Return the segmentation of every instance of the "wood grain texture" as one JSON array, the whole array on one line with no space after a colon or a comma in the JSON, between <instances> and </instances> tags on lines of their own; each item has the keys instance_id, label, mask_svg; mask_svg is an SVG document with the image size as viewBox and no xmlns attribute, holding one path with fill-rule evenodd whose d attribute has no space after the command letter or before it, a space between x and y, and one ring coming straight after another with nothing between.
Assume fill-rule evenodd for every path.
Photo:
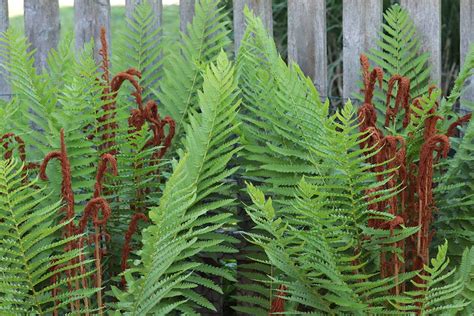
<instances>
[{"instance_id":1,"label":"wood grain texture","mask_svg":"<svg viewBox=\"0 0 474 316\"><path fill-rule=\"evenodd\" d=\"M371 48L375 47L378 32L381 28L382 22L383 0L343 0L343 97L348 98L358 91L358 81L361 80L360 74L361 74L359 59L361 53L367 52Z\"/></svg>"},{"instance_id":2,"label":"wood grain texture","mask_svg":"<svg viewBox=\"0 0 474 316\"><path fill-rule=\"evenodd\" d=\"M8 28L9 24L8 9L8 0L0 0L0 36L2 36L1 33L5 32ZM0 68L0 99L8 99L9 97L10 91L10 87L8 83L7 76L7 75L4 71L4 69ZM2 57L0 55L0 64L3 63Z\"/></svg>"},{"instance_id":3,"label":"wood grain texture","mask_svg":"<svg viewBox=\"0 0 474 316\"><path fill-rule=\"evenodd\" d=\"M91 39L94 39L95 46L94 53L95 58L98 62L99 58L98 51L100 47L100 31L101 27L105 27L107 31L107 39L110 47L111 46L110 39L110 0L74 0L74 24L75 46L78 51L83 48L84 44L90 42Z\"/></svg>"},{"instance_id":4,"label":"wood grain texture","mask_svg":"<svg viewBox=\"0 0 474 316\"><path fill-rule=\"evenodd\" d=\"M432 81L439 86L441 83L441 0L401 0L401 6L408 11L413 21L422 44L422 50L430 53L430 62L432 67L431 76Z\"/></svg>"},{"instance_id":5,"label":"wood grain texture","mask_svg":"<svg viewBox=\"0 0 474 316\"><path fill-rule=\"evenodd\" d=\"M324 0L288 0L288 59L297 62L305 74L311 78L321 95L327 95L327 60L326 1Z\"/></svg>"},{"instance_id":6,"label":"wood grain texture","mask_svg":"<svg viewBox=\"0 0 474 316\"><path fill-rule=\"evenodd\" d=\"M195 1L197 0L180 0L179 6L180 14L180 30L185 33L187 32L187 25L191 23L193 19L195 11Z\"/></svg>"},{"instance_id":7,"label":"wood grain texture","mask_svg":"<svg viewBox=\"0 0 474 316\"><path fill-rule=\"evenodd\" d=\"M59 40L60 32L59 7L58 0L24 0L24 13L25 33L31 45L31 49L36 49L35 58L35 65L39 71L46 67L46 62L48 53L52 48L56 48Z\"/></svg>"},{"instance_id":8,"label":"wood grain texture","mask_svg":"<svg viewBox=\"0 0 474 316\"><path fill-rule=\"evenodd\" d=\"M234 34L235 51L237 52L240 46L241 41L245 32L245 22L244 9L246 5L253 11L255 15L261 18L266 29L268 30L269 34L273 35L273 28L272 5L272 0L233 0Z\"/></svg>"},{"instance_id":9,"label":"wood grain texture","mask_svg":"<svg viewBox=\"0 0 474 316\"><path fill-rule=\"evenodd\" d=\"M461 67L463 64L466 56L469 51L469 47L474 44L474 0L461 0L460 5L460 45ZM466 89L462 97L462 99L470 102L474 102L474 79L472 76L466 83ZM467 111L466 107L461 107L461 111L463 112Z\"/></svg>"}]
</instances>

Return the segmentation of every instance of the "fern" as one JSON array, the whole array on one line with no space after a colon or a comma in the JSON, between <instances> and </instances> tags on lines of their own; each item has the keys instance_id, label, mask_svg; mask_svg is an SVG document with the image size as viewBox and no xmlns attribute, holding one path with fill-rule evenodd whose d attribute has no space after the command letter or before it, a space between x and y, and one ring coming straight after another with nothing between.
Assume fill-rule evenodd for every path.
<instances>
[{"instance_id":1,"label":"fern","mask_svg":"<svg viewBox=\"0 0 474 316\"><path fill-rule=\"evenodd\" d=\"M387 221L391 219L391 215L381 212L374 212L367 209L369 196L365 194L369 182L371 188L381 187L381 183L369 179L376 176L364 162L365 156L364 152L372 149L356 149L364 135L355 131L354 110L350 104L346 104L341 113L327 119L324 126L327 130L328 144L333 144L337 140L338 146L322 146L318 148L308 148L315 156L313 164L314 176L309 176L302 181L294 192L296 199L287 207L278 212L273 209L269 200L263 204L263 194L251 186L249 190L256 207L247 210L259 229L266 231L270 236L250 234L254 242L264 248L271 262L277 269L276 275L271 280L286 287L284 300L295 303L297 309L293 311L307 311L334 314L352 312L356 314L373 313L390 313L389 302L392 295L389 291L410 278L414 273L399 274L398 278L392 277L378 279L373 277L378 270L374 264L374 259L382 250L400 254L400 250L389 246L395 242L403 240L416 232L417 228L405 228L397 229L392 233L379 229L372 229L367 226L368 219L381 218ZM379 191L375 195L379 201L386 199L395 192ZM372 239L364 241L363 235L370 235Z\"/></svg>"},{"instance_id":2,"label":"fern","mask_svg":"<svg viewBox=\"0 0 474 316\"><path fill-rule=\"evenodd\" d=\"M152 91L157 87L159 78L161 77L161 67L162 43L159 39L162 34L162 30L156 27L158 17L154 13L149 2L145 1L136 6L130 18L126 19L127 26L121 35L116 55L117 57L113 64L114 68L119 71L130 68L135 68L141 72L141 77L138 81L140 85L144 88L143 98L146 100L150 99Z\"/></svg>"},{"instance_id":3,"label":"fern","mask_svg":"<svg viewBox=\"0 0 474 316\"><path fill-rule=\"evenodd\" d=\"M416 33L416 30L413 22L407 11L396 3L384 12L384 19L383 30L379 34L380 39L377 42L377 47L371 50L367 55L370 60L384 70L383 87L380 91L375 91L373 103L379 112L385 115L386 103L385 98L387 94L388 86L388 80L394 75L400 75L409 78L411 83L410 96L414 99L426 93L428 89L430 72L431 68L428 62L429 58L429 53L421 53L421 43ZM360 101L360 95L356 93L356 95Z\"/></svg>"},{"instance_id":4,"label":"fern","mask_svg":"<svg viewBox=\"0 0 474 316\"><path fill-rule=\"evenodd\" d=\"M466 247L470 247L474 242L474 238L471 232L474 228L474 216L472 212L474 202L474 185L471 177L472 163L474 152L474 121L471 119L463 129L463 137L459 139L454 137L450 138L452 146L456 151L454 155L447 164L442 167L447 169L446 173L440 177L439 181L440 185L436 193L437 198L440 202L440 214L436 224L437 232L436 238L438 241L446 239L450 242L449 253L456 262L459 262L461 253ZM443 109L449 110L461 95L465 80L473 73L474 65L474 47L472 47L464 65L449 97L442 103ZM461 101L471 113L474 109L474 105Z\"/></svg>"},{"instance_id":5,"label":"fern","mask_svg":"<svg viewBox=\"0 0 474 316\"><path fill-rule=\"evenodd\" d=\"M449 260L447 256L448 245L446 241L443 245L439 246L437 256L431 260L431 266L424 266L424 271L418 274L419 281L412 281L417 290L405 293L412 298L415 304L407 305L397 305L402 311L415 311L421 315L443 314L448 313L452 314L463 309L471 303L462 299L458 300L452 300L461 295L468 280L467 276L465 275L466 271L462 274L454 278L448 284L444 283L445 280L453 276L456 270L454 269L448 270ZM472 260L472 255L466 253L463 257L462 269L470 271L473 264L467 260Z\"/></svg>"},{"instance_id":6,"label":"fern","mask_svg":"<svg viewBox=\"0 0 474 316\"><path fill-rule=\"evenodd\" d=\"M214 309L211 303L194 289L199 285L221 292L219 287L206 276L216 275L232 280L232 276L225 270L219 267L206 265L195 255L199 254L234 251L225 245L230 238L215 233L230 221L231 214L220 211L232 206L233 200L224 198L231 185L224 180L234 172L236 168L226 169L228 162L239 149L236 145L239 139L235 135L235 118L238 105L233 68L222 52L215 63L206 70L203 91L199 93L200 113L191 115L185 142L185 151L167 183L159 207L150 210L150 217L154 223L143 232L143 241L144 247L141 254L142 265L126 272L129 286L126 293L115 292L119 302L116 306L124 312L134 315L141 315L149 313L164 314L174 309L193 314L200 307ZM131 276L135 272L140 276L136 280Z\"/></svg>"},{"instance_id":7,"label":"fern","mask_svg":"<svg viewBox=\"0 0 474 316\"><path fill-rule=\"evenodd\" d=\"M68 239L60 239L58 233L68 222L57 223L57 217L60 207L60 201L51 205L45 204L48 196L44 194L44 190L36 188L37 182L24 183L25 179L21 166L13 160L1 160L0 165L0 260L1 264L0 273L0 309L2 314L26 314L51 315L54 310L63 309L79 300L87 299L94 293L94 289L67 289L67 284L78 280L87 275L77 275L72 278L62 277L52 284L46 284L54 274L53 269L59 265L63 265L62 270L72 269L78 266L75 262L84 250L78 249L63 251L67 244L80 237L75 235ZM54 297L50 293L56 289L61 290L60 294Z\"/></svg>"},{"instance_id":8,"label":"fern","mask_svg":"<svg viewBox=\"0 0 474 316\"><path fill-rule=\"evenodd\" d=\"M189 115L195 111L198 99L198 91L202 88L203 80L202 75L209 62L214 62L221 50L226 48L230 43L227 37L229 33L227 26L228 22L225 18L225 13L219 6L219 0L201 0L196 2L195 7L195 14L192 22L188 27L187 33L181 33L181 41L176 43L172 50L173 53L164 57L163 76L159 87L158 98L161 102L167 114L174 118L177 125L178 137L181 138L180 130L182 133L184 125L189 122Z\"/></svg>"}]
</instances>

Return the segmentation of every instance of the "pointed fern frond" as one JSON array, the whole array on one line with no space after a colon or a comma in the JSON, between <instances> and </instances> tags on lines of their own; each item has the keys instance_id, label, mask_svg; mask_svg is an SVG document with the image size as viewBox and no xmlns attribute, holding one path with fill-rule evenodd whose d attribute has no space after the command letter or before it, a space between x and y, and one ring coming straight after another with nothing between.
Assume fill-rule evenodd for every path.
<instances>
[{"instance_id":1,"label":"pointed fern frond","mask_svg":"<svg viewBox=\"0 0 474 316\"><path fill-rule=\"evenodd\" d=\"M126 18L127 27L124 29L118 42L116 58L113 63L114 69L121 71L124 69L134 68L140 71L142 76L138 81L143 88L143 99L146 100L150 99L153 89L157 90L158 80L162 76L161 69L162 64L161 60L163 40L161 40L162 30L156 27L158 18L152 9L150 2L144 1L137 5L129 18Z\"/></svg>"},{"instance_id":2,"label":"pointed fern frond","mask_svg":"<svg viewBox=\"0 0 474 316\"><path fill-rule=\"evenodd\" d=\"M149 313L160 313L171 308L187 313L196 313L200 308L215 309L210 301L195 290L199 285L216 289L220 288L210 280L209 276L216 275L233 281L231 274L223 268L207 265L198 258L204 254L221 251L225 238L219 239L215 233L231 222L231 214L227 211L234 201L225 197L230 191L231 185L226 179L234 172L235 168L226 169L229 161L238 150L236 132L236 113L239 102L237 98L237 87L234 75L234 69L222 51L216 62L206 69L203 91L199 93L199 112L190 116L185 143L185 150L166 184L159 206L151 210L149 215L153 223L143 233L143 249L141 253L141 265L126 272L129 286L126 293L116 291L119 302L117 306L129 315L143 315ZM203 282L202 278L209 280ZM133 278L134 273L138 278Z\"/></svg>"},{"instance_id":3,"label":"pointed fern frond","mask_svg":"<svg viewBox=\"0 0 474 316\"><path fill-rule=\"evenodd\" d=\"M60 238L60 232L68 222L58 223L57 219L61 204L57 202L51 205L47 203L48 196L44 194L44 190L38 189L36 181L25 184L25 178L21 166L13 160L0 160L0 293L0 310L2 314L29 314L48 315L79 300L87 299L96 291L92 288L67 289L67 283L86 276L77 274L74 278L60 277L52 284L48 284L55 273L53 269L62 264L61 270L75 269L80 256L84 256L82 248L65 250L70 242L76 240L81 236L76 236L66 239ZM59 295L55 296L51 294L54 289L60 290Z\"/></svg>"},{"instance_id":4,"label":"pointed fern frond","mask_svg":"<svg viewBox=\"0 0 474 316\"><path fill-rule=\"evenodd\" d=\"M228 22L218 0L200 0L195 3L195 12L192 23L188 27L187 33L182 33L180 42L176 42L171 54L164 57L163 77L161 81L157 97L163 105L166 113L176 121L179 139L184 126L189 122L189 116L193 111L198 110L198 91L202 88L203 80L203 73L209 63L215 61L220 51L228 46L230 42L228 38L229 31L227 28Z\"/></svg>"},{"instance_id":5,"label":"pointed fern frond","mask_svg":"<svg viewBox=\"0 0 474 316\"><path fill-rule=\"evenodd\" d=\"M448 245L447 240L444 244L438 247L438 252L435 258L431 259L431 265L425 265L423 271L418 274L418 279L412 282L416 289L405 293L412 298L413 303L409 304L397 305L401 310L409 312L415 312L421 315L446 314L453 314L464 309L470 303L460 297L468 281L471 281L466 274L471 271L473 263L467 260L472 260L472 255L464 255L461 266L464 271L459 275L455 275L456 269L449 269L449 258L447 257Z\"/></svg>"}]
</instances>

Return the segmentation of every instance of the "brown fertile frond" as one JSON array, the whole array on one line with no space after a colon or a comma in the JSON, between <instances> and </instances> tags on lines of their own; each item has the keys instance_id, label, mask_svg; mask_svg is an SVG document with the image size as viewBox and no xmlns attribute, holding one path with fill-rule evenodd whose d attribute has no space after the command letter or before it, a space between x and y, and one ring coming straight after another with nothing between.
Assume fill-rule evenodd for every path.
<instances>
[{"instance_id":1,"label":"brown fertile frond","mask_svg":"<svg viewBox=\"0 0 474 316\"><path fill-rule=\"evenodd\" d=\"M410 107L409 103L410 93L410 79L407 77L403 77L399 75L394 75L389 79L386 100L386 115L385 126L389 126L390 121L394 121L398 112L400 107L404 108L405 112L403 123L403 127L407 127L409 123L410 117ZM392 92L394 87L397 82L398 84L398 89L397 94L395 100L395 104L393 109L390 104L392 96Z\"/></svg>"},{"instance_id":2,"label":"brown fertile frond","mask_svg":"<svg viewBox=\"0 0 474 316\"><path fill-rule=\"evenodd\" d=\"M109 205L107 201L102 197L95 197L90 200L87 204L84 210L83 216L81 218L79 222L77 233L79 234L84 232L87 225L88 219L92 219L94 226L105 226L106 223L111 214L111 210ZM102 213L102 218L99 218L99 211L103 212Z\"/></svg>"},{"instance_id":3,"label":"brown fertile frond","mask_svg":"<svg viewBox=\"0 0 474 316\"><path fill-rule=\"evenodd\" d=\"M449 126L446 135L449 137L451 137L455 135L457 130L457 127L469 122L472 116L472 113L469 113L459 118Z\"/></svg>"},{"instance_id":4,"label":"brown fertile frond","mask_svg":"<svg viewBox=\"0 0 474 316\"><path fill-rule=\"evenodd\" d=\"M94 197L97 197L102 194L103 178L107 169L108 164L109 166L109 172L114 175L116 176L118 173L117 162L114 156L110 154L106 153L101 156L101 160L99 162L98 168L97 170L95 188Z\"/></svg>"}]
</instances>

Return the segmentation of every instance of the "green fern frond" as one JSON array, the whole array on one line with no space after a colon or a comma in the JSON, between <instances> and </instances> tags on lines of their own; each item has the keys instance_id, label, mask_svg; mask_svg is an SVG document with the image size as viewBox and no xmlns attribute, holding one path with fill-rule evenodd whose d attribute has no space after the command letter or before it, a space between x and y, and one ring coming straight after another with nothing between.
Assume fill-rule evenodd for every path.
<instances>
[{"instance_id":1,"label":"green fern frond","mask_svg":"<svg viewBox=\"0 0 474 316\"><path fill-rule=\"evenodd\" d=\"M468 252L464 254L461 266L464 271L455 276L456 269L449 270L449 259L447 258L448 244L446 241L444 244L438 247L438 252L435 258L431 259L430 266L425 265L423 271L418 274L418 281L411 281L417 290L405 292L413 300L413 304L405 304L397 306L404 311L411 312L415 311L421 315L444 314L453 314L462 310L471 303L462 299L461 295L468 281L472 282L467 275L471 272L473 263L467 260L472 260L472 255Z\"/></svg>"},{"instance_id":2,"label":"green fern frond","mask_svg":"<svg viewBox=\"0 0 474 316\"><path fill-rule=\"evenodd\" d=\"M162 65L161 58L163 41L159 39L162 37L162 30L156 27L158 18L152 9L151 5L148 1L144 1L137 5L130 18L125 19L127 26L122 33L116 49L117 53L113 55L118 57L113 61L113 67L118 71L122 71L125 69L134 68L140 71L142 76L138 81L143 90L143 99L148 100L151 96L153 90L157 88L159 78L162 76L161 69Z\"/></svg>"},{"instance_id":3,"label":"green fern frond","mask_svg":"<svg viewBox=\"0 0 474 316\"><path fill-rule=\"evenodd\" d=\"M182 312L195 313L201 308L214 309L210 301L196 290L197 285L217 289L218 285L211 281L210 276L214 275L233 280L232 275L224 269L204 264L197 256L222 250L223 242L226 238L218 239L216 233L225 225L231 222L231 214L224 211L232 205L233 199L223 199L232 186L225 180L236 170L226 168L233 155L240 149L236 145L239 138L234 136L237 126L235 121L237 108L240 103L237 99L237 86L234 76L234 69L222 51L217 60L206 71L203 89L199 94L199 112L190 116L185 143L185 150L167 183L159 207L151 209L149 216L154 223L143 232L143 249L141 253L141 261L143 265L128 271L129 292L115 294L120 301L117 306L130 315L141 315L149 313L156 313L173 308ZM136 280L131 277L134 272L139 276ZM202 278L209 280L203 282Z\"/></svg>"},{"instance_id":4,"label":"green fern frond","mask_svg":"<svg viewBox=\"0 0 474 316\"><path fill-rule=\"evenodd\" d=\"M295 63L288 67L277 53L275 45L272 39L267 33L260 20L247 10L246 15L247 29L241 44L237 61L239 84L242 92L243 106L240 117L242 124L243 141L245 152L242 163L246 170L245 175L249 177L265 183L264 188L265 192L278 194L281 201L292 198L292 188L296 186L303 175L310 175L311 155L306 148L309 146L317 147L321 142L323 130L321 128L322 122L328 113L327 105L322 104L318 93L309 79L305 77Z\"/></svg>"},{"instance_id":5,"label":"green fern frond","mask_svg":"<svg viewBox=\"0 0 474 316\"><path fill-rule=\"evenodd\" d=\"M61 270L73 269L77 266L76 262L83 253L83 249L63 250L69 242L76 240L80 236L73 236L67 239L61 239L60 232L69 222L57 223L57 217L61 204L58 202L49 206L43 189L36 189L37 182L24 183L25 179L21 166L13 160L1 160L0 165L0 275L0 310L2 314L30 314L47 315L78 300L86 299L94 293L95 289L68 289L67 284L87 275L77 275L73 278L61 277L52 284L48 284L50 278L54 275L53 268L58 264L62 264ZM61 290L59 295L54 297L50 294L53 289Z\"/></svg>"},{"instance_id":6,"label":"green fern frond","mask_svg":"<svg viewBox=\"0 0 474 316\"><path fill-rule=\"evenodd\" d=\"M412 20L407 11L398 4L394 4L384 12L384 20L383 29L379 34L380 39L377 42L377 47L366 54L372 62L384 70L383 89L375 91L373 102L379 112L385 114L378 117L385 117L386 104L386 96L388 88L388 81L392 76L397 74L409 78L411 83L410 98L414 99L426 93L430 82L431 67L429 65L429 54L421 52L421 42L416 33L416 29ZM355 94L359 99L361 95Z\"/></svg>"},{"instance_id":7,"label":"green fern frond","mask_svg":"<svg viewBox=\"0 0 474 316\"><path fill-rule=\"evenodd\" d=\"M187 33L181 33L181 41L177 42L172 50L174 52L164 57L163 77L160 83L158 98L161 102L167 114L171 116L176 122L178 139L180 139L183 128L189 121L189 115L197 110L198 98L198 91L202 88L203 80L203 73L209 63L215 61L220 51L228 46L230 42L227 37L229 33L227 26L228 22L218 0L202 0L196 1L194 19L188 27Z\"/></svg>"}]
</instances>

